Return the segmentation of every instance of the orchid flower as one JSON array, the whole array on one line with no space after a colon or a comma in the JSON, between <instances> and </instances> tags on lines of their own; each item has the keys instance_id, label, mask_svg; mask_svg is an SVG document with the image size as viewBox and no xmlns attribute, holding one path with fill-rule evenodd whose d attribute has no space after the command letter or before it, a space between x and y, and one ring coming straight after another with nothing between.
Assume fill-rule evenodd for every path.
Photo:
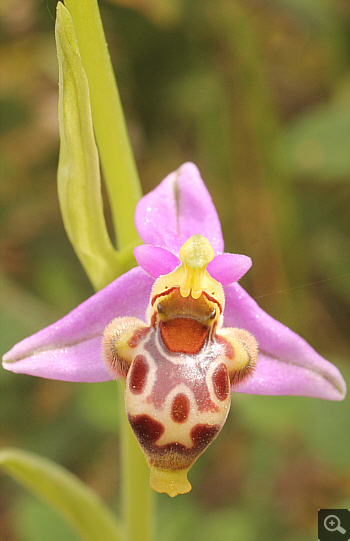
<instances>
[{"instance_id":1,"label":"orchid flower","mask_svg":"<svg viewBox=\"0 0 350 541\"><path fill-rule=\"evenodd\" d=\"M98 382L127 377L127 410L139 411L139 404L129 403L139 393L147 405L141 429L133 428L153 471L153 488L173 495L190 490L187 478L176 477L174 465L165 475L158 463L155 467L146 441L153 429L153 443L162 440L162 429L146 423L153 415L160 425L167 423L159 417L162 408L152 394L155 377L148 360L157 353L139 354L146 348L145 335L161 321L162 311L169 310L169 320L174 322L181 315L189 321L200 321L201 329L194 324L176 331L170 336L163 334L155 340L162 341L164 364L170 351L184 361L196 355L208 338L198 338L203 329L212 329L203 314L217 322L212 334L226 351L224 374L216 373L219 388L213 390L207 382L202 389L215 404L226 401L225 387L228 375L232 391L251 394L307 396L332 400L342 400L346 393L345 383L337 368L318 354L305 340L263 311L237 282L251 267L250 257L225 253L220 223L215 207L195 165L187 163L169 175L152 191L139 201L135 215L136 230L145 244L135 247L134 254L139 265L118 278L57 322L15 345L3 358L3 367L12 371L51 379L80 382ZM173 391L172 414L188 417L193 404L192 395L198 393L199 383L189 392L182 378L171 383L173 375L166 371L168 395ZM197 349L192 345L177 345L190 332L194 340L202 340ZM222 425L228 412L229 402L221 422L211 422L214 413L208 413L207 426ZM177 301L171 300L170 289L180 289ZM196 414L192 423L203 426L204 421ZM229 367L227 347L234 348ZM187 422L181 418L178 423L185 432ZM206 294L206 304L197 309L198 303ZM188 471L188 463L177 468ZM174 395L176 384L182 392ZM225 355L220 349L219 360ZM226 341L223 347L218 337ZM176 398L179 406L173 410ZM206 313L214 308L213 316ZM199 398L195 395L198 410ZM179 446L179 439L172 443ZM168 443L173 441L168 434ZM211 372L214 383L216 376ZM160 297L161 303L154 302Z\"/></svg>"}]
</instances>

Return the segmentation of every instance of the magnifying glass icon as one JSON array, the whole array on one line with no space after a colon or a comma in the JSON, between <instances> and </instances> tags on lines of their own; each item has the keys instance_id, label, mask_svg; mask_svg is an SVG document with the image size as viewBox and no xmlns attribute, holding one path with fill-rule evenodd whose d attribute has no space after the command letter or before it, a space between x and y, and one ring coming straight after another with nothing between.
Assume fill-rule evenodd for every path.
<instances>
[{"instance_id":1,"label":"magnifying glass icon","mask_svg":"<svg viewBox=\"0 0 350 541\"><path fill-rule=\"evenodd\" d=\"M335 515L329 515L325 518L324 522L324 526L327 530L331 532L338 531L343 534L345 535L346 531L343 527L341 527L340 519Z\"/></svg>"}]
</instances>

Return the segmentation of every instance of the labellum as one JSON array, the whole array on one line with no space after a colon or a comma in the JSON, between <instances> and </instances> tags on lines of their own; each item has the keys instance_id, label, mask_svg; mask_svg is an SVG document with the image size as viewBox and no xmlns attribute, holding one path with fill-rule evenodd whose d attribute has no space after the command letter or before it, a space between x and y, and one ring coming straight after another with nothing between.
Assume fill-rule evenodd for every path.
<instances>
[{"instance_id":1,"label":"labellum","mask_svg":"<svg viewBox=\"0 0 350 541\"><path fill-rule=\"evenodd\" d=\"M173 496L190 491L191 486L187 478L188 471L197 458L217 436L225 422L230 408L230 388L252 374L257 358L257 343L253 336L245 330L236 328L223 328L224 292L221 284L212 278L206 270L207 265L214 257L214 252L208 240L200 235L194 235L187 240L180 250L181 265L168 274L159 277L154 283L146 316L147 325L140 319L129 317L116 318L105 329L103 343L104 359L115 378L126 377L125 402L129 422L149 464L151 471L150 484L153 489Z\"/></svg>"}]
</instances>

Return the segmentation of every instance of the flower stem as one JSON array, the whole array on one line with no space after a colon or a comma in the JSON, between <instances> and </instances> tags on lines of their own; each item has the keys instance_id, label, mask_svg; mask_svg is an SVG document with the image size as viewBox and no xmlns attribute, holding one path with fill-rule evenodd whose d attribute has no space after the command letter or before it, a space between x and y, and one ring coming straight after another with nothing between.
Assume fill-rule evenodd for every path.
<instances>
[{"instance_id":1,"label":"flower stem","mask_svg":"<svg viewBox=\"0 0 350 541\"><path fill-rule=\"evenodd\" d=\"M119 250L138 241L138 238L134 224L134 215L135 207L142 194L137 171L128 135L123 112L99 12L97 0L65 0L65 4L69 11L73 21L81 58L89 84L91 106L94 130L103 170L113 217L118 246Z\"/></svg>"},{"instance_id":2,"label":"flower stem","mask_svg":"<svg viewBox=\"0 0 350 541\"><path fill-rule=\"evenodd\" d=\"M118 386L120 421L121 457L122 506L125 532L125 540L130 541L152 541L154 538L154 520L155 502L154 493L149 485L149 478L150 474L148 465L128 422L125 411L124 394L124 386L121 382Z\"/></svg>"}]
</instances>

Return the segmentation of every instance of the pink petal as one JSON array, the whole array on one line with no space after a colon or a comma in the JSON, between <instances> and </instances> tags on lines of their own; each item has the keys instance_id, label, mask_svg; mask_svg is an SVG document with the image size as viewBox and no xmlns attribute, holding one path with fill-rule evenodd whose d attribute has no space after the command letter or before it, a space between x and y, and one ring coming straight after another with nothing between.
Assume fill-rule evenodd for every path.
<instances>
[{"instance_id":1,"label":"pink petal","mask_svg":"<svg viewBox=\"0 0 350 541\"><path fill-rule=\"evenodd\" d=\"M21 373L59 380L92 382L105 381L112 379L102 360L101 353L101 342L103 330L113 318L121 316L132 316L144 319L153 283L152 279L146 275L142 269L138 267L123 275L83 303L62 319L17 344L3 358L3 367L16 373Z\"/></svg>"},{"instance_id":2,"label":"pink petal","mask_svg":"<svg viewBox=\"0 0 350 541\"><path fill-rule=\"evenodd\" d=\"M174 254L165 248L159 246L149 245L139 245L134 248L134 255L138 263L148 275L156 279L161 275L167 274L173 271L181 262Z\"/></svg>"},{"instance_id":3,"label":"pink petal","mask_svg":"<svg viewBox=\"0 0 350 541\"><path fill-rule=\"evenodd\" d=\"M216 280L220 282L223 286L227 286L227 285L237 281L249 270L252 265L251 259L247 256L235 254L226 253L224 254L219 254L208 264L207 269L210 275Z\"/></svg>"},{"instance_id":4,"label":"pink petal","mask_svg":"<svg viewBox=\"0 0 350 541\"><path fill-rule=\"evenodd\" d=\"M263 353L259 353L257 367L252 377L234 387L232 391L244 393L264 395L285 395L306 396L326 399L331 400L341 400L345 395L345 391L339 391L340 384L331 380L328 373L329 367L323 367L322 371L318 372L312 369L278 359L269 356ZM321 358L322 364L328 362ZM335 368L331 363L327 363L331 367ZM339 379L339 372L337 376Z\"/></svg>"},{"instance_id":5,"label":"pink petal","mask_svg":"<svg viewBox=\"0 0 350 541\"><path fill-rule=\"evenodd\" d=\"M215 207L195 165L191 163L186 163L177 170L169 175L152 191L141 199L137 206L135 216L135 224L138 232L144 243L162 246L178 254L181 247L189 237L195 234L201 234L208 239L216 253L223 253L223 240L220 223Z\"/></svg>"},{"instance_id":6,"label":"pink petal","mask_svg":"<svg viewBox=\"0 0 350 541\"><path fill-rule=\"evenodd\" d=\"M4 358L3 367L15 373L25 374L57 380L80 382L97 382L108 381L112 378L101 359L101 347L102 331L96 336L74 344L67 343L65 347L54 347L44 350L34 350L32 354L27 352L24 357L14 361L6 360L11 354L12 350Z\"/></svg>"},{"instance_id":7,"label":"pink petal","mask_svg":"<svg viewBox=\"0 0 350 541\"><path fill-rule=\"evenodd\" d=\"M276 395L289 394L310 396L333 400L342 400L346 393L346 385L338 369L322 357L301 337L263 311L257 304L237 283L225 287L226 298L224 316L224 326L229 327L238 327L247 330L253 334L258 341L260 353L256 370L252 377L246 383L242 382L235 390L241 392Z\"/></svg>"}]
</instances>

